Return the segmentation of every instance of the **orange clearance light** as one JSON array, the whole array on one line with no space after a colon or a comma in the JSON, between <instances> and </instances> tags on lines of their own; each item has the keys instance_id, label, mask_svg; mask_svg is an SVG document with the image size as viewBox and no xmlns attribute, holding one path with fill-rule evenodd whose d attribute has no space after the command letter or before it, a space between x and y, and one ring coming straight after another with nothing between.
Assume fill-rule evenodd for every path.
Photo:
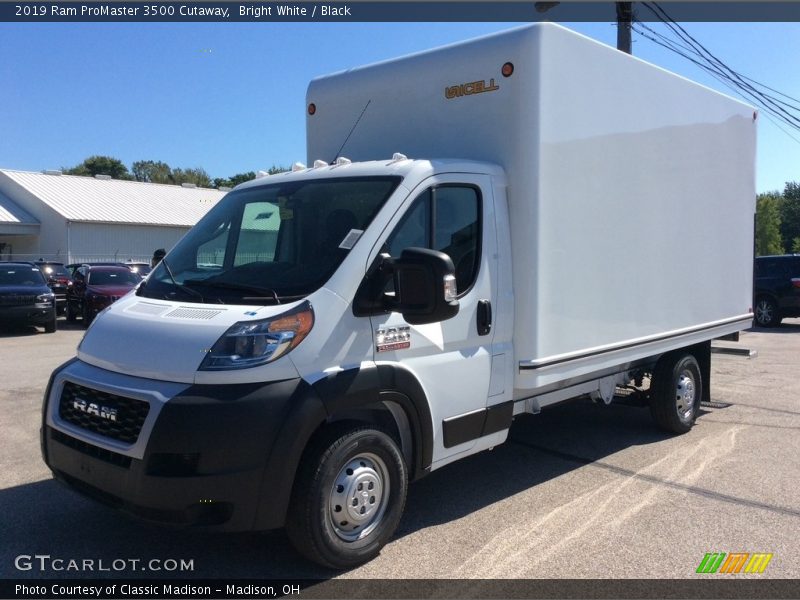
<instances>
[{"instance_id":1,"label":"orange clearance light","mask_svg":"<svg viewBox=\"0 0 800 600\"><path fill-rule=\"evenodd\" d=\"M514 67L513 63L509 62L507 62L502 66L501 70L501 74L505 77L508 77L512 75L514 71Z\"/></svg>"},{"instance_id":2,"label":"orange clearance light","mask_svg":"<svg viewBox=\"0 0 800 600\"><path fill-rule=\"evenodd\" d=\"M314 103L310 103L308 106L308 114L313 116L315 114L316 110L316 106Z\"/></svg>"}]
</instances>

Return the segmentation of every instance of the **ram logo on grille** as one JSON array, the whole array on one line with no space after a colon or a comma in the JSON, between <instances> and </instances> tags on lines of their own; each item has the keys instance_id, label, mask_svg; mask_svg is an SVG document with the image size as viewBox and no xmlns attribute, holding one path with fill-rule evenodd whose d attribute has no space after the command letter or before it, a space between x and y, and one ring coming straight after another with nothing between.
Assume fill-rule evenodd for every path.
<instances>
[{"instance_id":1,"label":"ram logo on grille","mask_svg":"<svg viewBox=\"0 0 800 600\"><path fill-rule=\"evenodd\" d=\"M94 403L90 403L80 398L77 398L72 401L73 408L89 415L93 415L100 418L115 422L117 421L117 409L115 408L105 406Z\"/></svg>"}]
</instances>

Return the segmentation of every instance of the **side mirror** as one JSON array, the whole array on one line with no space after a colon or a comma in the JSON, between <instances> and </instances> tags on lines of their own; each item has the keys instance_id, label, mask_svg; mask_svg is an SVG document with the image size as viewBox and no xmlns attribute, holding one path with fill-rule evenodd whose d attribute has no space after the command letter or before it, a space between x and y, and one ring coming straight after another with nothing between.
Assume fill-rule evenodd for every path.
<instances>
[{"instance_id":1,"label":"side mirror","mask_svg":"<svg viewBox=\"0 0 800 600\"><path fill-rule=\"evenodd\" d=\"M385 254L378 257L358 291L353 306L354 316L368 316L390 312L400 312L408 323L416 325L444 321L457 315L459 308L453 262L447 254L433 250L421 248L408 248L402 252L400 258L394 259ZM388 281L393 281L395 293L386 293Z\"/></svg>"},{"instance_id":2,"label":"side mirror","mask_svg":"<svg viewBox=\"0 0 800 600\"><path fill-rule=\"evenodd\" d=\"M421 248L410 248L403 251L399 259L394 260L394 279L396 294L396 309L409 324L423 324L443 321L454 317L459 310L453 261L447 254L433 250Z\"/></svg>"}]
</instances>

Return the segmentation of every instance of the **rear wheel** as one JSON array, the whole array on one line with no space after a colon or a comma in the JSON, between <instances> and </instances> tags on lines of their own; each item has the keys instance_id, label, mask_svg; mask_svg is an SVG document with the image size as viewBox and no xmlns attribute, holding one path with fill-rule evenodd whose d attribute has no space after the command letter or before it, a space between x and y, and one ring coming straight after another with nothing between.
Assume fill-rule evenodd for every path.
<instances>
[{"instance_id":1,"label":"rear wheel","mask_svg":"<svg viewBox=\"0 0 800 600\"><path fill-rule=\"evenodd\" d=\"M762 327L776 327L781 323L781 319L776 302L770 298L766 297L762 297L757 300L754 315L756 324Z\"/></svg>"},{"instance_id":2,"label":"rear wheel","mask_svg":"<svg viewBox=\"0 0 800 600\"><path fill-rule=\"evenodd\" d=\"M332 426L314 441L304 455L293 491L286 529L292 543L305 557L324 566L340 569L354 567L375 557L391 538L399 523L405 503L407 487L407 472L405 462L395 441L386 433L368 426L344 424Z\"/></svg>"},{"instance_id":3,"label":"rear wheel","mask_svg":"<svg viewBox=\"0 0 800 600\"><path fill-rule=\"evenodd\" d=\"M660 358L654 371L650 399L651 412L658 426L665 431L679 434L688 432L692 427L698 414L702 393L702 379L700 367L696 358L692 354L678 352L666 354Z\"/></svg>"}]
</instances>

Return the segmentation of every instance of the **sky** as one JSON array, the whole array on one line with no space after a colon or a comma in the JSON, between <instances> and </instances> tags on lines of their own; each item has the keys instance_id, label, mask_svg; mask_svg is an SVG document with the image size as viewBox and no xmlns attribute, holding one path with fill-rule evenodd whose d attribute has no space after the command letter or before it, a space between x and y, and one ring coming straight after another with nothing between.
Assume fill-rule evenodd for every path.
<instances>
[{"instance_id":1,"label":"sky","mask_svg":"<svg viewBox=\"0 0 800 600\"><path fill-rule=\"evenodd\" d=\"M306 161L304 96L308 82L314 77L506 29L522 23L0 23L0 168L36 171L74 166L93 154L114 156L129 166L136 160L161 160L173 167L203 167L212 178ZM800 98L800 23L684 23L683 27L732 68L795 98ZM756 191L783 190L786 181L800 181L800 132L791 130L794 140L763 117L759 123ZM633 55L730 95L730 91L691 63L634 33ZM611 23L563 23L568 27L609 45L616 45L616 26Z\"/></svg>"}]
</instances>

